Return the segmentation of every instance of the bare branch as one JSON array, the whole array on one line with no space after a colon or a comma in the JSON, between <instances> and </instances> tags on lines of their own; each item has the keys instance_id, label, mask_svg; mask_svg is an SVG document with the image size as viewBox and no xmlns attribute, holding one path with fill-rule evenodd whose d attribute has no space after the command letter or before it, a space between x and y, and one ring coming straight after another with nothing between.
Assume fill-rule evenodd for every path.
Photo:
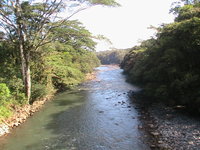
<instances>
[{"instance_id":1,"label":"bare branch","mask_svg":"<svg viewBox=\"0 0 200 150\"><path fill-rule=\"evenodd\" d=\"M91 7L90 5L89 7L87 7L81 8L76 11L69 16L65 19L63 20L67 21L68 20L75 15L81 11L85 10Z\"/></svg>"},{"instance_id":2,"label":"bare branch","mask_svg":"<svg viewBox=\"0 0 200 150\"><path fill-rule=\"evenodd\" d=\"M57 4L57 2L58 1L54 0L50 6L50 8L49 6L46 12L44 10L43 17L45 19L40 19L42 20L38 23L39 27L38 25L38 30L34 39L33 40L33 44L34 44L39 35L43 32L44 26L46 25L46 21L48 21L50 17L51 16L52 16L61 4L62 2L62 0L60 0ZM46 0L46 4L48 1L49 0ZM47 30L47 34L49 33ZM57 13L56 16L54 17L57 17ZM41 40L44 41L44 39ZM44 8L46 7L45 5ZM46 38L48 35L45 37Z\"/></svg>"},{"instance_id":3,"label":"bare branch","mask_svg":"<svg viewBox=\"0 0 200 150\"><path fill-rule=\"evenodd\" d=\"M6 16L2 10L0 10L0 15L3 17L1 18L0 19L1 20L5 23L11 26L16 30L17 30L17 28L13 22L14 21L12 21Z\"/></svg>"}]
</instances>

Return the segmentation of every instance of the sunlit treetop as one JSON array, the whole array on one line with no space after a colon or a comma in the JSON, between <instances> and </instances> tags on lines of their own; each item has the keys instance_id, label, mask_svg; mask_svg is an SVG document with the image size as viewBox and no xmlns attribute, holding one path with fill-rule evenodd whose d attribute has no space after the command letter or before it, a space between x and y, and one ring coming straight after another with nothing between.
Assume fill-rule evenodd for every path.
<instances>
[{"instance_id":1,"label":"sunlit treetop","mask_svg":"<svg viewBox=\"0 0 200 150\"><path fill-rule=\"evenodd\" d=\"M97 4L109 6L120 6L119 3L118 3L114 0L90 0L88 1L92 4Z\"/></svg>"}]
</instances>

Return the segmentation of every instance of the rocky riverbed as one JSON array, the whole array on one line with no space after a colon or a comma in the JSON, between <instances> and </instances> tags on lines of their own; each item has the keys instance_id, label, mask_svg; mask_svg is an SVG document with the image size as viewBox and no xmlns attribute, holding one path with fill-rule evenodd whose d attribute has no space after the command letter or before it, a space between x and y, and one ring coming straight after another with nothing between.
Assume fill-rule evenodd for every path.
<instances>
[{"instance_id":1,"label":"rocky riverbed","mask_svg":"<svg viewBox=\"0 0 200 150\"><path fill-rule=\"evenodd\" d=\"M133 97L133 102L136 104L137 110L138 108L141 116L140 118L142 122L142 125L138 127L142 130L146 130L147 133L149 133L149 145L150 143L152 149L165 150L199 150L200 148L200 121L199 117L187 114L182 106L176 106L174 107L166 106L163 104L154 104L147 102L142 102L138 100L140 99L134 98Z\"/></svg>"}]
</instances>

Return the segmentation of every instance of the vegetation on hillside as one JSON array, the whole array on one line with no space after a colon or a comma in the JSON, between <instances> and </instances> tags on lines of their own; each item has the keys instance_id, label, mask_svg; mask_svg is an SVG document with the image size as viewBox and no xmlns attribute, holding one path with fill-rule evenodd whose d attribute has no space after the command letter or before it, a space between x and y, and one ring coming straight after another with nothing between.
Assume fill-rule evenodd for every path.
<instances>
[{"instance_id":1,"label":"vegetation on hillside","mask_svg":"<svg viewBox=\"0 0 200 150\"><path fill-rule=\"evenodd\" d=\"M185 5L176 7L173 10L174 14L177 14L174 22L169 24L165 24L158 28L157 29L158 32L155 38L150 39L142 42L140 46L137 46L131 51L125 57L121 65L128 74L129 78L132 82L140 84L144 87L143 93L147 96L152 97L154 100L161 101L171 104L177 104L185 106L191 110L200 112L200 90L199 92L200 84L200 17L200 1L186 1Z\"/></svg>"},{"instance_id":2,"label":"vegetation on hillside","mask_svg":"<svg viewBox=\"0 0 200 150\"><path fill-rule=\"evenodd\" d=\"M131 49L113 49L115 50L110 50L97 52L97 56L101 62L101 64L120 64L122 61L124 57L130 50Z\"/></svg>"},{"instance_id":3,"label":"vegetation on hillside","mask_svg":"<svg viewBox=\"0 0 200 150\"><path fill-rule=\"evenodd\" d=\"M93 68L100 64L98 59L92 50L94 49L95 43L88 37L80 38L78 35L74 36L69 36L65 35L69 32L80 32L78 33L87 32L89 36L90 34L88 31L84 29L80 23L76 21L68 21L74 29L73 30L68 28L57 28L57 31L54 31L54 34L58 34L61 39L41 47L34 54L31 59L30 64L32 84L31 97L30 102L38 98L40 98L51 93L52 92L57 89L65 89L70 87L76 85L84 80L84 74L91 72ZM26 96L25 97L23 82L20 67L20 58L14 46L10 44L6 40L0 42L0 54L1 58L0 63L1 68L0 77L0 98L1 103L4 107L8 103L14 103L23 104L28 103Z\"/></svg>"},{"instance_id":4,"label":"vegetation on hillside","mask_svg":"<svg viewBox=\"0 0 200 150\"><path fill-rule=\"evenodd\" d=\"M46 0L41 2L18 0L1 0L0 3L0 78L0 121L12 114L12 110L15 105L21 105L31 103L35 100L43 97L59 89L65 89L78 84L84 80L84 75L100 64L99 61L94 52L96 43L92 39L93 37L89 31L85 29L79 21L75 20L69 20L69 18L80 11L85 9L89 6L96 5L115 6L119 5L113 0L96 0L92 1L88 0L83 1L73 0L66 6L64 0ZM66 8L71 10L76 9L69 17L63 18L59 18L59 13Z\"/></svg>"}]
</instances>

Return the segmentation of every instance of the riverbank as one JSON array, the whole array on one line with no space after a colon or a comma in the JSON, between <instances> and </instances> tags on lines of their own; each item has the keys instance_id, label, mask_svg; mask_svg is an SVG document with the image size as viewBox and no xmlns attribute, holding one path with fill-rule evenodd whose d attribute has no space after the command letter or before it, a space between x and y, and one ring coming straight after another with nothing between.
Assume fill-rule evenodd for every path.
<instances>
[{"instance_id":1,"label":"riverbank","mask_svg":"<svg viewBox=\"0 0 200 150\"><path fill-rule=\"evenodd\" d=\"M41 109L44 104L53 97L53 94L45 97L36 101L34 101L32 105L28 104L25 105L21 107L19 106L12 106L14 107L13 109L14 111L12 116L5 120L4 119L0 125L0 136L2 136L10 132L13 128L17 127L24 122L31 116L36 112Z\"/></svg>"},{"instance_id":2,"label":"riverbank","mask_svg":"<svg viewBox=\"0 0 200 150\"><path fill-rule=\"evenodd\" d=\"M190 115L185 112L183 107L179 106L173 107L166 106L163 104L153 104L149 102L142 102L137 99L133 98L133 102L135 103L137 108L138 108L141 115L140 120L142 121L142 125L139 127L141 130L145 130L149 135L149 143L152 149L165 150L199 150L200 148L200 121L199 117L190 116Z\"/></svg>"},{"instance_id":3,"label":"riverbank","mask_svg":"<svg viewBox=\"0 0 200 150\"><path fill-rule=\"evenodd\" d=\"M95 71L91 73L87 73L85 79L86 81L95 80L96 78L97 71Z\"/></svg>"},{"instance_id":4,"label":"riverbank","mask_svg":"<svg viewBox=\"0 0 200 150\"><path fill-rule=\"evenodd\" d=\"M87 73L85 78L87 82L88 81L93 80L97 80L96 76L97 78L97 73L101 72L99 71L101 70L95 70L91 73ZM104 71L106 71L113 70L119 68L119 65L113 64L111 65L101 65L101 67L108 67L108 69Z\"/></svg>"},{"instance_id":5,"label":"riverbank","mask_svg":"<svg viewBox=\"0 0 200 150\"><path fill-rule=\"evenodd\" d=\"M98 71L96 79L82 84L76 88L56 95L53 100L47 102L42 110L36 113L20 126L13 130L12 133L0 138L0 149L3 150L28 149L32 150L57 149L69 149L92 150L108 149L119 150L148 150L150 149L146 142L145 133L137 128L141 124L138 118L139 114L132 104L128 95L131 90L136 91L140 89L126 82L125 77L122 73L122 70L118 67L115 69L109 66L102 66L95 69Z\"/></svg>"},{"instance_id":6,"label":"riverbank","mask_svg":"<svg viewBox=\"0 0 200 150\"><path fill-rule=\"evenodd\" d=\"M40 110L44 105L46 102L50 100L54 97L55 93L52 93L52 94L45 97L37 100L32 103L34 104L27 104L23 106L13 106L13 112L12 116L7 119L3 120L1 124L0 122L0 136L3 136L11 132L12 129L17 127L19 126L24 122L31 116L36 112ZM96 78L97 71L94 71L94 72L86 74L85 78L85 82L92 80L95 80Z\"/></svg>"}]
</instances>

